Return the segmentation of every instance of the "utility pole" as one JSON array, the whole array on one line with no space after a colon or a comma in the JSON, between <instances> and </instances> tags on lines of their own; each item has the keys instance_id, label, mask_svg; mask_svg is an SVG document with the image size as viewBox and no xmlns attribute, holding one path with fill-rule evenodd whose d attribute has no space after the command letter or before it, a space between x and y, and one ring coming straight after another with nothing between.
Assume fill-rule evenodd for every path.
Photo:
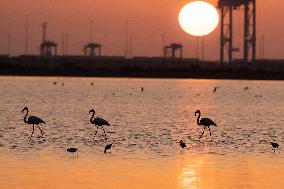
<instances>
[{"instance_id":1,"label":"utility pole","mask_svg":"<svg viewBox=\"0 0 284 189\"><path fill-rule=\"evenodd\" d=\"M11 35L12 34L8 33L7 38L7 55L10 56L10 41Z\"/></svg>"},{"instance_id":2,"label":"utility pole","mask_svg":"<svg viewBox=\"0 0 284 189\"><path fill-rule=\"evenodd\" d=\"M94 42L93 41L93 20L90 20L90 43Z\"/></svg>"},{"instance_id":3,"label":"utility pole","mask_svg":"<svg viewBox=\"0 0 284 189\"><path fill-rule=\"evenodd\" d=\"M25 29L25 55L29 54L28 53L28 49L29 37L29 14L30 16L29 12L26 12L25 15L26 20Z\"/></svg>"},{"instance_id":4,"label":"utility pole","mask_svg":"<svg viewBox=\"0 0 284 189\"><path fill-rule=\"evenodd\" d=\"M69 34L65 34L65 41L64 39L65 43L65 54L67 57L68 53L68 42Z\"/></svg>"},{"instance_id":5,"label":"utility pole","mask_svg":"<svg viewBox=\"0 0 284 189\"><path fill-rule=\"evenodd\" d=\"M65 37L63 31L62 34L61 38L62 42L61 46L62 44L62 56L66 55L65 54Z\"/></svg>"},{"instance_id":6,"label":"utility pole","mask_svg":"<svg viewBox=\"0 0 284 189\"><path fill-rule=\"evenodd\" d=\"M206 37L202 36L201 39L202 40L201 43L201 61L204 61L204 55L205 57L204 53L205 55L204 50L205 49L204 38Z\"/></svg>"},{"instance_id":7,"label":"utility pole","mask_svg":"<svg viewBox=\"0 0 284 189\"><path fill-rule=\"evenodd\" d=\"M129 58L132 58L133 44L133 37L130 33L129 40Z\"/></svg>"},{"instance_id":8,"label":"utility pole","mask_svg":"<svg viewBox=\"0 0 284 189\"><path fill-rule=\"evenodd\" d=\"M196 58L199 59L199 36L197 36L196 39Z\"/></svg>"},{"instance_id":9,"label":"utility pole","mask_svg":"<svg viewBox=\"0 0 284 189\"><path fill-rule=\"evenodd\" d=\"M161 34L161 48L162 56L163 58L165 51L164 53L165 41L165 35L163 34Z\"/></svg>"},{"instance_id":10,"label":"utility pole","mask_svg":"<svg viewBox=\"0 0 284 189\"><path fill-rule=\"evenodd\" d=\"M264 43L265 45L265 38L263 35L261 38L261 42L262 46L261 44L262 48L261 50L262 52L262 58L264 61L265 57L265 53L264 55L265 48Z\"/></svg>"},{"instance_id":11,"label":"utility pole","mask_svg":"<svg viewBox=\"0 0 284 189\"><path fill-rule=\"evenodd\" d=\"M129 21L130 20L126 19L125 24L126 24L125 37L125 54L124 52L125 58L127 58L128 52L128 45L129 31L129 27L128 29L129 25Z\"/></svg>"}]
</instances>

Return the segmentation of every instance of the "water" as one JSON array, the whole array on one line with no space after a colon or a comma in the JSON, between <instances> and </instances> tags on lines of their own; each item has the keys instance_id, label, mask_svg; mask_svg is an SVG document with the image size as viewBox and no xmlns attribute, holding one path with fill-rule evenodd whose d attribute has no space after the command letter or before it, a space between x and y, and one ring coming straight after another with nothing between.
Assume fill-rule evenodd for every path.
<instances>
[{"instance_id":1,"label":"water","mask_svg":"<svg viewBox=\"0 0 284 189\"><path fill-rule=\"evenodd\" d=\"M270 141L277 141L281 146L284 142L284 81L241 81L219 80L192 80L85 78L73 78L9 77L0 77L0 188L178 188L282 188L284 172L284 157L279 150L274 153L270 145ZM113 143L113 147L107 154L103 154L105 143L102 129L98 129L98 135L93 139L96 128L89 123L90 116L88 112L93 107L96 111L96 115L104 118L110 122L111 126L105 128L109 139L108 143ZM24 106L29 106L30 115L35 115L43 119L48 124L41 126L45 132L45 142L40 136L39 130L35 130L33 140L29 141L32 128L24 123L21 111ZM193 114L197 109L201 109L202 117L209 117L217 123L218 127L212 127L212 138L206 129L203 139L198 140L203 128L196 125L196 118ZM76 147L80 149L78 156L66 153L67 147ZM189 147L185 150L181 151L177 141L183 139ZM219 87L215 93L212 92L215 86ZM144 92L140 91L144 86ZM248 86L248 90L243 89Z\"/></svg>"}]
</instances>

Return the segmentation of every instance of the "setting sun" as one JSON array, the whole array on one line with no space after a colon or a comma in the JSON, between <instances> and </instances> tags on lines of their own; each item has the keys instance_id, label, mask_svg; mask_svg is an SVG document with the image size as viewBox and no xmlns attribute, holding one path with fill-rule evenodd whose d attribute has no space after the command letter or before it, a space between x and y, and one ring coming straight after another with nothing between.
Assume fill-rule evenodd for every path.
<instances>
[{"instance_id":1,"label":"setting sun","mask_svg":"<svg viewBox=\"0 0 284 189\"><path fill-rule=\"evenodd\" d=\"M206 35L210 33L217 27L219 20L219 16L217 11L211 4L201 1L196 1L188 4L184 6L181 10L179 14L179 23L182 29L187 33L194 36L202 36Z\"/></svg>"}]
</instances>

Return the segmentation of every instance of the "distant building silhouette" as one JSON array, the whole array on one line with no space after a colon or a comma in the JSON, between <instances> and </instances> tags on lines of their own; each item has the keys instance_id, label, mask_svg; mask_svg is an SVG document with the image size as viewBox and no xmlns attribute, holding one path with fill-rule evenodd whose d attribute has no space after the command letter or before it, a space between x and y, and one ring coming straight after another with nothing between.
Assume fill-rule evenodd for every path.
<instances>
[{"instance_id":1,"label":"distant building silhouette","mask_svg":"<svg viewBox=\"0 0 284 189\"><path fill-rule=\"evenodd\" d=\"M180 50L179 51L179 56L178 58L183 58L183 45L182 45L178 43L172 43L169 45L164 47L164 58L170 57L173 58L177 58L176 56L176 51Z\"/></svg>"},{"instance_id":2,"label":"distant building silhouette","mask_svg":"<svg viewBox=\"0 0 284 189\"><path fill-rule=\"evenodd\" d=\"M56 56L57 54L57 45L54 41L46 40L47 27L47 23L43 23L42 25L43 31L42 42L40 46L40 55L43 56L54 56L52 55Z\"/></svg>"},{"instance_id":3,"label":"distant building silhouette","mask_svg":"<svg viewBox=\"0 0 284 189\"><path fill-rule=\"evenodd\" d=\"M84 46L84 52L85 56L101 56L101 51L102 45L98 43L95 43L92 42L88 43L88 44ZM98 49L98 53L96 53L96 49Z\"/></svg>"}]
</instances>

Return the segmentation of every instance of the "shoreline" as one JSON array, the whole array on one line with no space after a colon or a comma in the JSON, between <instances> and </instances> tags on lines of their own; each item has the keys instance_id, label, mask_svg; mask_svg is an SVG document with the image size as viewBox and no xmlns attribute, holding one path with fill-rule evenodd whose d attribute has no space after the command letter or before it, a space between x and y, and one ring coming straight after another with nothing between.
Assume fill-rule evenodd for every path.
<instances>
[{"instance_id":1,"label":"shoreline","mask_svg":"<svg viewBox=\"0 0 284 189\"><path fill-rule=\"evenodd\" d=\"M61 56L53 57L27 56L10 57L6 56L4 57L0 57L0 75L5 76L52 76L75 77L96 77L147 78L200 79L227 79L250 80L284 80L284 61L278 60L257 61L252 63L239 62L235 62L231 64L221 64L215 61L200 61L197 59L178 59L155 57L135 57L131 59L127 59L122 57L93 57L71 56L65 57Z\"/></svg>"}]
</instances>

